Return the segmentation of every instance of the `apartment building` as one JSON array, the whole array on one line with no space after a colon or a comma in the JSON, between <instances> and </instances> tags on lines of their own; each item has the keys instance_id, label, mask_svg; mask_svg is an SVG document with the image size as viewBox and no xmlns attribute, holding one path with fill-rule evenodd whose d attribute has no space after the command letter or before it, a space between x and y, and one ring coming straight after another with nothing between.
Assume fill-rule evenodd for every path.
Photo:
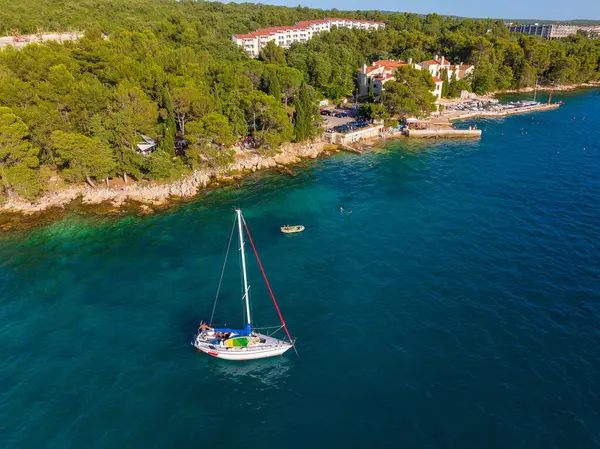
<instances>
[{"instance_id":1,"label":"apartment building","mask_svg":"<svg viewBox=\"0 0 600 449\"><path fill-rule=\"evenodd\" d=\"M320 20L302 21L292 26L278 26L261 29L245 34L234 34L232 37L233 42L242 47L250 57L258 57L262 48L272 41L277 45L284 48L288 48L293 43L297 42L301 43L306 42L315 35L322 32L327 32L334 28L344 28L374 30L386 27L384 23L365 20L336 18L328 18Z\"/></svg>"}]
</instances>

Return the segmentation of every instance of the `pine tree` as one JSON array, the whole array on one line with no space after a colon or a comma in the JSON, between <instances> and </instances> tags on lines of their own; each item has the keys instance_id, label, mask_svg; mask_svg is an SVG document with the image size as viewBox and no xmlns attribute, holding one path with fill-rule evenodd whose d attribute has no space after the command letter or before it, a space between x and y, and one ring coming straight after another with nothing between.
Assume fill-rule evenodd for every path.
<instances>
[{"instance_id":1,"label":"pine tree","mask_svg":"<svg viewBox=\"0 0 600 449\"><path fill-rule=\"evenodd\" d=\"M455 98L459 96L460 96L460 92L458 88L456 72L453 72L453 73L449 82L447 96L450 98Z\"/></svg>"},{"instance_id":2,"label":"pine tree","mask_svg":"<svg viewBox=\"0 0 600 449\"><path fill-rule=\"evenodd\" d=\"M0 193L4 192L11 196L14 192L31 199L42 190L39 178L39 173L36 169L39 164L38 157L40 150L29 141L29 130L26 124L8 108L0 106Z\"/></svg>"},{"instance_id":3,"label":"pine tree","mask_svg":"<svg viewBox=\"0 0 600 449\"><path fill-rule=\"evenodd\" d=\"M442 68L440 75L443 82L442 87L441 97L445 99L448 95L449 83L448 74L448 70L444 68L443 70Z\"/></svg>"},{"instance_id":4,"label":"pine tree","mask_svg":"<svg viewBox=\"0 0 600 449\"><path fill-rule=\"evenodd\" d=\"M165 88L163 95L163 106L167 113L166 117L163 124L163 135L160 144L160 149L174 156L175 156L175 144L174 137L177 131L177 123L175 117L171 96L168 88Z\"/></svg>"},{"instance_id":5,"label":"pine tree","mask_svg":"<svg viewBox=\"0 0 600 449\"><path fill-rule=\"evenodd\" d=\"M159 149L173 156L175 155L175 144L174 133L168 127L165 122L163 125L163 137L159 144Z\"/></svg>"},{"instance_id":6,"label":"pine tree","mask_svg":"<svg viewBox=\"0 0 600 449\"><path fill-rule=\"evenodd\" d=\"M279 81L277 74L275 70L269 70L268 81L268 94L274 97L276 100L281 101L282 94L281 93L281 89Z\"/></svg>"},{"instance_id":7,"label":"pine tree","mask_svg":"<svg viewBox=\"0 0 600 449\"><path fill-rule=\"evenodd\" d=\"M299 142L313 137L314 133L313 125L314 117L314 98L312 90L307 84L303 82L300 87L299 93L295 99L294 103L295 107L294 123L295 135L295 140Z\"/></svg>"}]
</instances>

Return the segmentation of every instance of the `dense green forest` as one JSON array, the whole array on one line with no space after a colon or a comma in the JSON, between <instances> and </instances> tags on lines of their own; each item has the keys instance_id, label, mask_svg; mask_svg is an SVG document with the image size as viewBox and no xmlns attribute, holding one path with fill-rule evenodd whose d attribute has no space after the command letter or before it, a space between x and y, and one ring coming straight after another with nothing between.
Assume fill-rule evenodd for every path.
<instances>
[{"instance_id":1,"label":"dense green forest","mask_svg":"<svg viewBox=\"0 0 600 449\"><path fill-rule=\"evenodd\" d=\"M579 35L556 41L545 41L535 37L509 34L501 21L444 18L436 14L423 17L413 14L366 12L346 12L258 5L160 0L87 0L71 1L47 0L23 0L2 5L0 20L7 34L73 30L85 31L85 37L76 42L32 44L18 50L9 47L0 53L0 173L3 196L21 195L31 199L48 188L49 181L95 183L107 177L129 176L135 179L169 179L196 168L227 164L233 156L232 146L242 138L249 139L258 151L272 153L284 142L309 140L318 134L316 100L322 98L337 100L353 93L357 68L366 62L384 58L423 60L442 53L451 61L473 63L476 68L472 78L458 86L450 84L447 95L454 95L463 87L479 93L534 85L536 79L543 83L574 83L599 79L600 42ZM336 30L285 50L270 45L259 60L250 60L231 40L232 34L267 26L293 24L297 21L334 16L386 21L384 31ZM400 82L390 86L382 104L363 107L377 117L405 111L408 104L426 114L432 106L418 97L428 82L407 70L403 79L420 83L420 89L408 89ZM143 134L158 140L158 149L146 157L135 150ZM188 146L175 145L184 139Z\"/></svg>"}]
</instances>

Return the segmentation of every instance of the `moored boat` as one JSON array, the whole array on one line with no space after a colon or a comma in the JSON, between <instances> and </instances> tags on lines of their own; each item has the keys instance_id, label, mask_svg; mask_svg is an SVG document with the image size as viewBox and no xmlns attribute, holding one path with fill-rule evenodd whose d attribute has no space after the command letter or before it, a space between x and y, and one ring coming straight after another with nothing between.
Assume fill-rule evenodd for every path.
<instances>
[{"instance_id":1,"label":"moored boat","mask_svg":"<svg viewBox=\"0 0 600 449\"><path fill-rule=\"evenodd\" d=\"M243 286L243 298L245 312L246 324L243 329L238 329L211 327L214 312L224 273L230 246L235 229L235 222L231 234L215 302L215 306L209 324L201 323L192 343L198 350L215 357L230 360L237 360L241 361L271 357L281 355L293 347L295 343L288 330L272 291L246 223L239 208L235 213L239 238ZM247 277L243 227L245 229L276 310L282 324L275 331L268 333L263 333L252 326L249 295L249 287ZM285 337L281 339L272 336L280 329L285 330Z\"/></svg>"},{"instance_id":2,"label":"moored boat","mask_svg":"<svg viewBox=\"0 0 600 449\"><path fill-rule=\"evenodd\" d=\"M297 225L289 226L291 225L281 226L281 232L286 233L296 233L301 232L305 230L305 227L302 225Z\"/></svg>"}]
</instances>

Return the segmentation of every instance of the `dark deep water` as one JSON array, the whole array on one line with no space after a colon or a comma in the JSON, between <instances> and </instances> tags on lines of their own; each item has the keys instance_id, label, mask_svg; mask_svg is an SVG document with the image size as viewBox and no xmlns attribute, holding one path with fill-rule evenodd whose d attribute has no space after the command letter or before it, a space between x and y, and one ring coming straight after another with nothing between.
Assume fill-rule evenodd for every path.
<instances>
[{"instance_id":1,"label":"dark deep water","mask_svg":"<svg viewBox=\"0 0 600 449\"><path fill-rule=\"evenodd\" d=\"M485 135L481 141L422 143L395 142L364 156L342 154L298 168L297 178L265 174L245 180L242 185L206 194L191 204L151 217L92 221L74 216L24 234L0 236L0 448L138 448L259 447L264 448L349 447L565 449L600 448L600 90L591 90L554 96L567 102L560 110L494 120L477 120ZM236 205L241 206L291 332L298 338L299 359L291 351L282 358L237 364L200 355L188 344L201 318L209 317ZM241 325L240 288L235 256L217 307L217 322ZM258 326L276 324L277 318L255 263L251 260L253 311ZM302 235L283 236L277 228L285 223L306 225ZM339 206L354 212L340 215Z\"/></svg>"}]
</instances>

